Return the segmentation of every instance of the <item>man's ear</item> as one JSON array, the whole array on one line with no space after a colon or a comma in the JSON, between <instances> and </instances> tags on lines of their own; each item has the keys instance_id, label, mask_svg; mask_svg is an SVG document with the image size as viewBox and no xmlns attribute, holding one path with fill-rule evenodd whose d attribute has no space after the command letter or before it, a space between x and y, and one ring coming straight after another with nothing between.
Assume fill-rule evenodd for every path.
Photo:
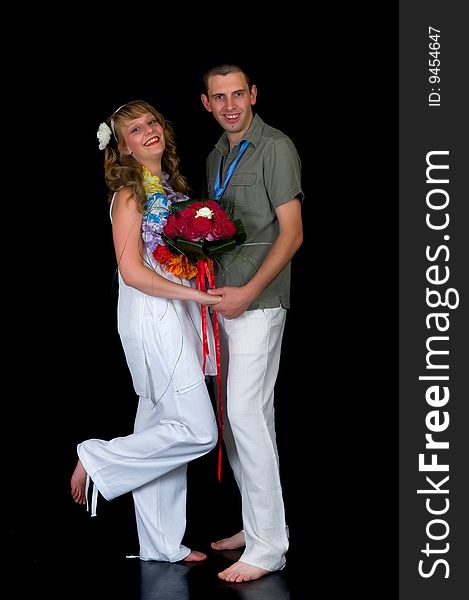
<instances>
[{"instance_id":1,"label":"man's ear","mask_svg":"<svg viewBox=\"0 0 469 600\"><path fill-rule=\"evenodd\" d=\"M256 104L257 94L257 89L256 85L252 85L250 93L251 99L250 101L251 105L255 105Z\"/></svg>"},{"instance_id":2,"label":"man's ear","mask_svg":"<svg viewBox=\"0 0 469 600\"><path fill-rule=\"evenodd\" d=\"M204 94L201 94L201 100L203 105L207 111L212 112L212 109L210 105L208 97Z\"/></svg>"}]
</instances>

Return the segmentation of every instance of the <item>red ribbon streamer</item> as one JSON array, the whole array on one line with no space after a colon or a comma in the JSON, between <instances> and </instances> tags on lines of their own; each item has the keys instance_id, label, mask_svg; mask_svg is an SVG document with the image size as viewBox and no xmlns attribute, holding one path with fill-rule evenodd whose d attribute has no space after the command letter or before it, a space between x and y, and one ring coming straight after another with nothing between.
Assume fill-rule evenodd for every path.
<instances>
[{"instance_id":1,"label":"red ribbon streamer","mask_svg":"<svg viewBox=\"0 0 469 600\"><path fill-rule=\"evenodd\" d=\"M216 358L217 396L217 405L219 436L218 443L218 467L217 472L219 481L221 481L222 467L222 446L224 430L224 425L222 401L221 370L221 349L220 345L218 316L217 311L213 311L213 324L215 343ZM216 288L214 274L213 261L210 257L206 259L198 259L197 264L197 270L196 287L205 292L207 289L206 283L208 280L209 288ZM203 354L203 372L205 373L206 358L209 353L207 330L207 323L206 306L202 305L202 332Z\"/></svg>"}]
</instances>

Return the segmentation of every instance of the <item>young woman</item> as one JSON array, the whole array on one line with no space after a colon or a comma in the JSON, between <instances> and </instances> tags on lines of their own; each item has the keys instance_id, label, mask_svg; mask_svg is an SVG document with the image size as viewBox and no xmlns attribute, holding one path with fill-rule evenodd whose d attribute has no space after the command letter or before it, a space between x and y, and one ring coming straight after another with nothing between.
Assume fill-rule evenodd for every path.
<instances>
[{"instance_id":1,"label":"young woman","mask_svg":"<svg viewBox=\"0 0 469 600\"><path fill-rule=\"evenodd\" d=\"M132 490L135 507L141 560L175 561L203 561L207 555L188 548L182 544L186 521L186 470L188 462L207 453L217 444L217 426L203 371L203 356L201 306L218 304L220 298L191 287L187 279L177 277L163 269L153 256L154 249L164 244L161 234L171 203L187 199L188 184L180 172L172 127L155 108L143 101L131 101L118 109L98 130L99 148L104 150L106 182L111 193L111 219L119 276L118 328L135 389L139 399L133 434L108 441L97 439L86 440L78 445L78 461L71 480L71 495L78 504L87 504L88 482L93 483L92 516L96 514L97 491L108 501ZM207 375L215 375L213 344L208 330L211 350L204 370ZM183 277L185 265L181 263L179 271Z\"/></svg>"}]
</instances>

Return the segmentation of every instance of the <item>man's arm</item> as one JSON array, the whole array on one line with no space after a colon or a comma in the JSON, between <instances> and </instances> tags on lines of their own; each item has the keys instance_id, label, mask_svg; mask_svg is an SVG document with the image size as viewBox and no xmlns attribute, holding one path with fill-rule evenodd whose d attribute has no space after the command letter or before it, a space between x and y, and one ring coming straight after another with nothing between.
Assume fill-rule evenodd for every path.
<instances>
[{"instance_id":1,"label":"man's arm","mask_svg":"<svg viewBox=\"0 0 469 600\"><path fill-rule=\"evenodd\" d=\"M279 235L256 273L248 283L241 287L225 287L209 290L210 293L222 296L222 301L213 308L229 320L241 315L247 308L290 261L300 246L303 240L303 235L301 213L301 201L294 197L292 200L278 207L276 213L279 224Z\"/></svg>"}]
</instances>

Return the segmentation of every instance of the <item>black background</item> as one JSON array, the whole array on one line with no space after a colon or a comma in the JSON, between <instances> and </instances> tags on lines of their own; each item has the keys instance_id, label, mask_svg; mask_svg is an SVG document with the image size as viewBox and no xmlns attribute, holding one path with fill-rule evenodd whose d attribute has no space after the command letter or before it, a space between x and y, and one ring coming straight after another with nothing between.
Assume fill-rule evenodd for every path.
<instances>
[{"instance_id":1,"label":"black background","mask_svg":"<svg viewBox=\"0 0 469 600\"><path fill-rule=\"evenodd\" d=\"M40 571L55 555L72 565L80 565L80 556L119 556L138 552L131 496L99 502L96 520L70 499L69 480L76 461L76 443L90 437L109 438L131 432L136 403L116 329L115 312L117 285L101 153L97 148L96 129L123 102L140 97L156 106L173 123L183 169L197 197L201 190L205 158L222 131L200 102L201 78L205 68L225 60L242 64L258 87L256 110L265 122L284 131L293 139L303 162L305 242L293 260L292 307L288 316L276 396L277 433L286 508L291 538L289 565L304 577L304 567L333 587L360 577L362 586L380 590L395 585L396 506L395 423L396 267L395 263L396 185L395 167L397 134L395 34L383 42L382 33L352 28L345 15L342 25L319 17L314 25L297 13L290 21L279 18L258 33L247 31L234 42L229 29L222 41L217 30L169 37L167 21L159 31L140 19L138 36L111 29L56 30L51 41L30 51L28 63L14 73L19 90L25 79L35 92L33 102L25 89L21 110L30 147L27 155L32 181L30 214L21 216L30 225L20 294L28 307L21 311L21 335L14 336L9 346L18 386L11 401L11 425L15 441L6 475L14 495L9 520L13 558ZM211 455L190 466L187 541L203 550L214 537L230 534L240 526L238 497L227 464L222 485L216 481L216 457Z\"/></svg>"}]
</instances>

